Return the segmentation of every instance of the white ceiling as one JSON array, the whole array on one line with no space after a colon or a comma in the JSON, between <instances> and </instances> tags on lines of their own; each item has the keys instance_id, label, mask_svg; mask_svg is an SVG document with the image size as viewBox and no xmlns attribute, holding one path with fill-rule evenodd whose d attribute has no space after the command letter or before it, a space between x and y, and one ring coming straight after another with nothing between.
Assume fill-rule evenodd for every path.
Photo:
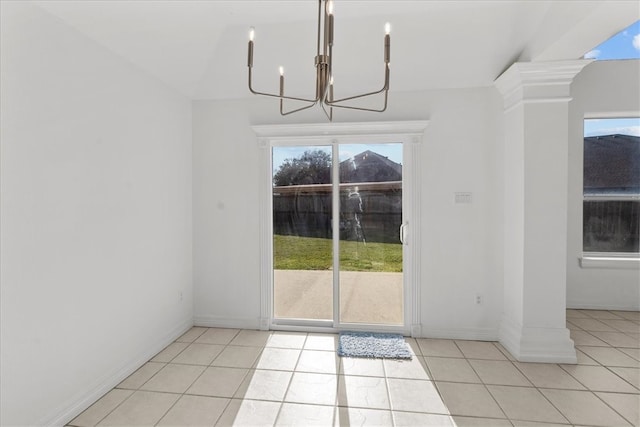
<instances>
[{"instance_id":1,"label":"white ceiling","mask_svg":"<svg viewBox=\"0 0 640 427\"><path fill-rule=\"evenodd\" d=\"M386 21L392 22L391 51L391 91L400 91L487 86L515 60L541 61L579 58L598 44L638 19L640 12L640 3L636 1L522 0L467 1L335 0L335 36L334 61L335 87L341 96L378 89L382 85L383 27ZM261 1L150 1L46 1L35 2L41 7L84 34L190 98L197 99L247 98L247 36L250 25L256 28L254 69L256 90L277 91L279 65L285 66L287 94L309 96L313 91L317 0Z\"/></svg>"}]
</instances>

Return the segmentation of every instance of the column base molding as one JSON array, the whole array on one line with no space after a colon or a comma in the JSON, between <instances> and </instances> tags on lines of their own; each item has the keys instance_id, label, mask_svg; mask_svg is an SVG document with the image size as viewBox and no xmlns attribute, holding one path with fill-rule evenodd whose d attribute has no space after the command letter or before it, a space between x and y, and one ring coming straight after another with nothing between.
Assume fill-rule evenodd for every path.
<instances>
[{"instance_id":1,"label":"column base molding","mask_svg":"<svg viewBox=\"0 0 640 427\"><path fill-rule=\"evenodd\" d=\"M572 364L577 364L577 356L573 340L570 337L570 331L566 328L540 328L524 327L517 322L504 316L500 325L499 338L500 342L518 361L525 362L557 363Z\"/></svg>"}]
</instances>

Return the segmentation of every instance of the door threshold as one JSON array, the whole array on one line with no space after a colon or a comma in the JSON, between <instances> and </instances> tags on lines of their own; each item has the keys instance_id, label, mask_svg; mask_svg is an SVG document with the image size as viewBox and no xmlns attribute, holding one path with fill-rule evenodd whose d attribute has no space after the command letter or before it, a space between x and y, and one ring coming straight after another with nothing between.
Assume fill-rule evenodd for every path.
<instances>
[{"instance_id":1,"label":"door threshold","mask_svg":"<svg viewBox=\"0 0 640 427\"><path fill-rule=\"evenodd\" d=\"M380 333L397 333L407 337L411 336L410 328L398 325L384 325L362 324L343 324L337 327L331 325L332 321L325 321L290 319L274 319L270 325L269 330L278 331L295 332L318 333L339 333L342 331L362 331Z\"/></svg>"}]
</instances>

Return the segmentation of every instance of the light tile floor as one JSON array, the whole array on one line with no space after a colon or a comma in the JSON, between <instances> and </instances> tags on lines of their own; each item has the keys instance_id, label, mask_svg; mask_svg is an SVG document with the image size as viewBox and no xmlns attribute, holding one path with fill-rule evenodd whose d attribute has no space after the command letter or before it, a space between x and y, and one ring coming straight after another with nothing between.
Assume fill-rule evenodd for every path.
<instances>
[{"instance_id":1,"label":"light tile floor","mask_svg":"<svg viewBox=\"0 0 640 427\"><path fill-rule=\"evenodd\" d=\"M412 361L342 358L335 356L337 335L326 334L272 332L194 327L69 423L70 426L119 425L227 426L288 425L355 426L542 426L565 425L590 426L640 426L640 312L567 310L567 323L578 352L578 365L517 363L498 343L431 339L407 339L415 354Z\"/></svg>"}]
</instances>

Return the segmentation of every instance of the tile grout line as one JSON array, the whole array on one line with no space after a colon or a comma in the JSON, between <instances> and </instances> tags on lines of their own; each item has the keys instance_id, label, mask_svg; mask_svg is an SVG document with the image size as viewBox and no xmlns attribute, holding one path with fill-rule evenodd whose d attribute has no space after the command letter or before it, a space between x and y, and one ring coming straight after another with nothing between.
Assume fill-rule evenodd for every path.
<instances>
[{"instance_id":1,"label":"tile grout line","mask_svg":"<svg viewBox=\"0 0 640 427\"><path fill-rule=\"evenodd\" d=\"M631 383L611 369L612 367L607 365L603 365L603 366L606 370L614 375L635 389L634 393L630 392L620 392L614 391L611 393L632 394L640 394L640 389ZM624 367L615 366L613 367L622 368L626 368ZM598 390L600 392L606 392L608 391L604 391ZM640 373L640 368L638 368L639 370L639 375ZM635 368L630 368L633 369L637 369Z\"/></svg>"},{"instance_id":2,"label":"tile grout line","mask_svg":"<svg viewBox=\"0 0 640 427\"><path fill-rule=\"evenodd\" d=\"M164 366L151 376L148 380L143 383L137 388L133 390L129 389L119 389L117 385L99 399L94 402L94 404L104 397L108 393L116 389L121 390L126 390L131 391L130 395L117 405L97 422L93 426L97 426L133 396L136 392L141 391L140 388L154 377L167 366L171 361L164 363ZM150 359L137 369L133 373L123 380L124 381L148 363L155 357L163 351L164 349ZM187 331L171 343L179 342L177 340L184 335L190 331ZM188 346L187 346L171 359L172 360L185 350ZM162 419L166 414L165 412L160 419ZM78 415L79 417L82 413Z\"/></svg>"},{"instance_id":3,"label":"tile grout line","mask_svg":"<svg viewBox=\"0 0 640 427\"><path fill-rule=\"evenodd\" d=\"M490 392L487 387L482 381L482 380L476 372L471 364L468 360L465 353L461 349L456 340L451 340L461 354L463 355L463 358L471 368L477 377L480 379L481 383L480 383L484 389L486 391L505 417L505 419L511 422L510 419L491 393ZM440 388L434 379L434 385L442 402L444 403L444 399L440 391ZM448 407L450 417L454 416ZM440 382L446 382L445 380ZM459 416L464 416L463 414ZM426 358L425 361L426 364Z\"/></svg>"},{"instance_id":4,"label":"tile grout line","mask_svg":"<svg viewBox=\"0 0 640 427\"><path fill-rule=\"evenodd\" d=\"M396 421L394 416L391 396L389 382L389 378L386 371L387 369L384 362L384 359L382 359L382 365L384 378L384 382L386 390L387 400L388 398L388 404L391 420L392 426L395 427L396 425ZM406 345L410 348L412 347L409 344ZM418 355L415 355L417 360ZM346 379L345 381L345 388L346 386ZM335 419L334 424L335 426ZM426 360L425 363L426 365ZM418 361L419 364L419 360Z\"/></svg>"},{"instance_id":5,"label":"tile grout line","mask_svg":"<svg viewBox=\"0 0 640 427\"><path fill-rule=\"evenodd\" d=\"M115 411L135 394L140 388L132 389L118 388L119 385L145 365L151 361L151 359L145 362L130 375L102 396L93 403L86 409L75 417L74 420L84 413L94 405L108 394L115 390L131 391L131 393L111 410L96 422L92 426L96 426L99 424L112 413ZM164 366L158 372L163 369L169 363L164 363ZM149 379L153 378L157 373L156 371ZM73 419L66 425L72 425ZM165 350L163 348L158 354ZM145 384L148 380L141 385L141 386ZM152 358L157 356L157 354L152 357ZM174 343L175 341L171 342Z\"/></svg>"},{"instance_id":6,"label":"tile grout line","mask_svg":"<svg viewBox=\"0 0 640 427\"><path fill-rule=\"evenodd\" d=\"M500 404L496 398L488 387L488 386L482 379L473 366L469 361L469 359L465 357L465 359L475 374L479 379L480 380L482 385L487 392L491 397L497 406L503 414L508 421L513 425L513 423L511 419L504 409ZM498 351L500 350L496 348Z\"/></svg>"},{"instance_id":7,"label":"tile grout line","mask_svg":"<svg viewBox=\"0 0 640 427\"><path fill-rule=\"evenodd\" d=\"M185 391L179 394L179 396L176 400L164 413L153 426L157 426L177 404L185 395L189 388L193 386L198 379L205 373L210 364L209 363L202 371L185 389ZM181 352L177 355L171 360L175 360L178 356L192 345L196 343L196 340L206 333L206 332L212 328L204 328L201 334L194 338L194 340ZM224 411L228 406L231 400L228 401L224 409L216 420L216 423ZM211 363L224 351L225 345L218 355L216 355L210 363ZM159 371L158 372L162 371L164 367ZM171 362L167 363L168 366ZM203 366L202 364L197 366ZM151 380L150 378L147 382Z\"/></svg>"},{"instance_id":8,"label":"tile grout line","mask_svg":"<svg viewBox=\"0 0 640 427\"><path fill-rule=\"evenodd\" d=\"M110 411L96 422L92 425L95 427L99 424L112 413L118 408L126 401L131 398L135 392L135 390L130 393L131 394L124 399ZM79 417L81 415L92 406L105 396L112 391L114 390L112 389L95 402L88 408L80 414L73 419L75 419ZM72 425L73 420L72 420L67 424Z\"/></svg>"},{"instance_id":9,"label":"tile grout line","mask_svg":"<svg viewBox=\"0 0 640 427\"><path fill-rule=\"evenodd\" d=\"M196 378L181 396L187 395L190 396L200 396L209 398L228 399L227 403L222 411L215 421L214 425L218 423L226 411L234 400L238 400L242 401L247 400L252 400L266 402L276 402L262 399L255 399L235 398L235 395L242 385L251 371L257 371L256 366L259 355L256 358L251 367L247 368L234 367L216 366L212 365L219 356L229 347L238 347L238 345L232 345L233 340L240 334L243 329L238 329L231 339L225 344L223 344L223 350L217 355L214 358L201 374ZM229 369L246 369L247 373L243 376L238 386L230 397L214 396L209 395L187 394L187 392L192 385L204 374L209 367ZM266 347L266 343L262 346L256 346L244 345L239 347L261 348L260 355ZM199 367L204 365L195 365ZM206 328L210 330L214 328ZM203 332L198 338L204 334ZM213 344L217 346L221 344ZM279 402L281 406L283 402ZM166 416L166 412L162 417ZM270 330L268 335L271 335Z\"/></svg>"},{"instance_id":10,"label":"tile grout line","mask_svg":"<svg viewBox=\"0 0 640 427\"><path fill-rule=\"evenodd\" d=\"M141 388L155 377L170 364L175 365L204 366L204 370L199 374L183 393L176 393L168 392L166 394L179 395L176 401L167 409L158 422L159 423L175 406L183 396L187 395L186 391L204 374L208 368L212 367L215 362L225 350L232 346L232 341L241 333L242 329L237 330L233 337L227 343L222 346L222 350L211 360L208 365L196 365L188 363L178 363L172 362L178 357L188 348L192 345L207 332L210 328L204 328L202 332L190 342L180 341L177 340L172 343L183 343L187 345L172 358L167 362L153 362L164 364L161 368L137 388L132 390L130 389L114 387L112 390L119 389L117 390L131 391L130 395L117 405L96 423L97 425L119 408L135 394L139 391L146 391L154 393L165 393L148 390L141 390ZM551 364L557 366L579 384L585 388L585 390L579 390L549 387L540 388L531 382L527 375L516 366L514 361L510 360L503 350L492 343L502 356L506 357L511 364L528 382L532 384L532 387L515 385L499 384L494 385L509 387L514 387L535 388L564 418L568 420L564 414L541 392L541 389L575 391L587 391L593 395L614 413L628 421L628 419L597 395L595 391L585 385L560 364ZM471 368L475 375L479 378L480 382L498 406L506 418L505 419L513 425L513 420L509 418L488 388L488 384L479 376L476 368L469 361L476 360L497 360L495 359L477 359L467 357L461 349L456 340L450 340L462 355L462 357ZM305 333L305 337L292 371L284 370L286 372L291 372L291 376L288 383L276 415L276 422L280 418L283 406L287 395L290 389L294 375L298 372L298 368L301 358L309 337L309 333ZM338 371L334 374L336 377L336 395L333 406L333 420L335 424L338 409L339 408L339 386L340 374L342 371L343 361L339 358ZM583 365L586 366L593 366L604 367L607 372L622 380L637 390L638 388L612 370L615 366L604 365L604 363L594 359L587 354L581 351L587 357L597 365ZM389 401L389 410L391 413L392 421L395 425L395 420L393 413L389 384L389 379L386 366L382 360L384 383L386 387L386 394ZM600 339L589 331L578 326L574 325L578 331L582 331L595 338L603 342L607 346L591 346L601 348L609 348L617 350L635 360L636 358L620 350L620 348L628 348L626 347L616 347ZM252 365L241 381L241 385L252 370L257 370L257 362L261 353L268 346L265 344L261 346L248 345L251 347L256 347L261 349ZM229 398L226 405L216 420L218 422L233 400L255 400L269 402L273 401L261 399L234 399L237 388L233 396ZM602 320L610 320L596 318L588 315L586 319L593 319L616 330L611 332L618 333L633 338L634 337L610 325L608 325ZM429 382L436 386L436 390L440 399L444 401L436 382L429 373L428 366L424 366L429 378ZM423 350L418 341L416 340L417 349L420 355L416 353L415 357L422 357L426 365L426 356L424 356ZM602 391L602 393L610 393L628 395L634 396L640 394L636 391L632 392ZM439 356L432 356L438 358L459 360L459 357ZM633 323L638 323L632 319L621 318L616 320L629 321ZM465 382L449 381L442 381L461 384L466 384ZM153 358L143 364L139 369L150 362L152 362ZM576 346L576 350L580 351L580 347L590 347L590 346ZM619 368L625 368L636 369L633 367L626 367L622 366ZM238 368L232 367L218 366L221 368ZM469 416L473 418L486 418L477 416ZM272 348L281 348L285 349L289 347L269 347ZM368 374L363 377L373 377ZM306 405L316 405L311 403L306 403ZM398 411L401 412L414 412L412 411ZM215 398L218 396L205 396ZM628 347L633 350L636 347ZM210 343L198 343L201 344L212 344ZM570 318L566 320L571 323ZM453 416L449 414L450 420ZM266 369L273 372L273 369ZM275 371L281 371L283 370L277 369ZM472 385L478 383L468 383ZM247 345L239 345L242 347ZM578 366L583 366L579 363ZM350 409L350 406L345 407Z\"/></svg>"},{"instance_id":11,"label":"tile grout line","mask_svg":"<svg viewBox=\"0 0 640 427\"><path fill-rule=\"evenodd\" d=\"M229 344L222 345L223 349L216 355L208 365L183 364L177 363L172 363L177 357L185 351L203 335L212 328L204 328L203 332L196 337L190 342L186 342L188 345L172 359L166 363L164 367L157 372L139 387L142 387L154 377L168 365L170 364L177 365L200 366L206 366L203 370L182 393L175 393L165 392L168 394L179 394L178 399L168 408L155 425L161 422L166 416L184 396L189 394L186 393L189 389L206 371L208 367L210 367L213 362L224 350ZM229 398L225 407L216 421L220 418L231 402L232 398ZM223 397L203 395L202 397L217 398L221 398ZM238 330L231 340L236 337L241 330ZM148 391L155 393L164 393L157 391ZM139 388L135 391L146 391ZM212 344L201 343L197 344L211 345ZM184 341L176 341L173 342L185 342ZM193 396L199 396L198 394Z\"/></svg>"},{"instance_id":12,"label":"tile grout line","mask_svg":"<svg viewBox=\"0 0 640 427\"><path fill-rule=\"evenodd\" d=\"M597 392L590 392L599 400L602 402L614 412L626 421L628 421L633 427L633 422L627 419L627 417L622 414L610 405L603 399L599 396L598 397ZM604 392L599 392L602 393L606 393Z\"/></svg>"},{"instance_id":13,"label":"tile grout line","mask_svg":"<svg viewBox=\"0 0 640 427\"><path fill-rule=\"evenodd\" d=\"M596 394L599 392L587 386L563 367L562 364L558 364L559 367L576 381L584 387L585 387L586 391L593 395L593 396L604 404L623 419L629 421L624 415L619 412ZM589 356L593 360L597 363L599 367L606 369L606 371L611 373L615 375L619 378L628 383L625 379L621 377L611 370L608 365L605 365L599 361ZM610 392L611 393L621 394L638 395L638 393ZM603 348L612 348L617 350L617 348L613 346L606 342L607 347L600 347ZM598 391L603 393L608 393L605 391ZM588 334L590 331L585 330ZM587 366L595 366L593 365L584 365ZM631 384L632 387L637 388Z\"/></svg>"},{"instance_id":14,"label":"tile grout line","mask_svg":"<svg viewBox=\"0 0 640 427\"><path fill-rule=\"evenodd\" d=\"M276 426L281 415L283 407L286 402L286 397L290 389L297 366L302 355L302 352L306 343L309 334L305 332L305 338L303 342L295 364L291 373L291 377L290 377L279 407L273 425Z\"/></svg>"},{"instance_id":15,"label":"tile grout line","mask_svg":"<svg viewBox=\"0 0 640 427\"><path fill-rule=\"evenodd\" d=\"M230 344L240 333L241 329L238 329L237 331L224 347L222 351L212 360L209 366L210 367L213 362L224 352L224 350L228 348ZM215 426L220 420L233 401L233 396L232 396L218 416L213 424ZM189 389L200 377L207 370L205 369L201 375L197 378L185 392L189 390ZM246 374L242 380L240 386L246 377ZM234 395L238 391L234 391Z\"/></svg>"},{"instance_id":16,"label":"tile grout line","mask_svg":"<svg viewBox=\"0 0 640 427\"><path fill-rule=\"evenodd\" d=\"M514 366L533 386L544 399L555 409L559 412L566 421L571 425L572 423L569 419L567 415L562 411L540 390L545 388L544 387L540 387L535 384L532 379L527 376L525 372L520 369L514 362L512 362ZM573 389L551 388L547 388L552 390L573 391L577 390ZM584 385L567 372L567 374L588 390ZM566 372L559 364L550 364L558 367L564 372ZM525 362L518 362L521 363L527 363Z\"/></svg>"},{"instance_id":17,"label":"tile grout line","mask_svg":"<svg viewBox=\"0 0 640 427\"><path fill-rule=\"evenodd\" d=\"M622 380L626 383L630 385L638 391L630 392L610 391L598 390L594 390L600 392L605 392L624 394L639 394L640 390L634 385L630 383L624 378L619 375L611 369L612 367L623 368L640 369L640 368L620 366L616 366L606 365L595 359L589 356L593 360L597 363L599 367L605 368L606 370ZM582 385L588 390L593 392L593 390L581 382L576 378L561 365L558 366L563 370ZM609 346L607 347L597 347L600 348L611 348L619 351L617 347ZM594 365L575 365L578 366L596 366ZM624 354L624 352L620 352Z\"/></svg>"},{"instance_id":18,"label":"tile grout line","mask_svg":"<svg viewBox=\"0 0 640 427\"><path fill-rule=\"evenodd\" d=\"M573 423L565 413L558 407L540 390L545 388L535 386L539 394L542 395L545 400L549 402L549 404L557 410L567 421L571 426ZM553 364L560 368L564 372L565 372L572 378L586 389L586 391L590 391L587 387L575 378L568 372L562 368L561 364ZM552 390L559 390L572 392L577 391L581 391L583 390L566 389L568 390L560 389L549 389Z\"/></svg>"}]
</instances>

